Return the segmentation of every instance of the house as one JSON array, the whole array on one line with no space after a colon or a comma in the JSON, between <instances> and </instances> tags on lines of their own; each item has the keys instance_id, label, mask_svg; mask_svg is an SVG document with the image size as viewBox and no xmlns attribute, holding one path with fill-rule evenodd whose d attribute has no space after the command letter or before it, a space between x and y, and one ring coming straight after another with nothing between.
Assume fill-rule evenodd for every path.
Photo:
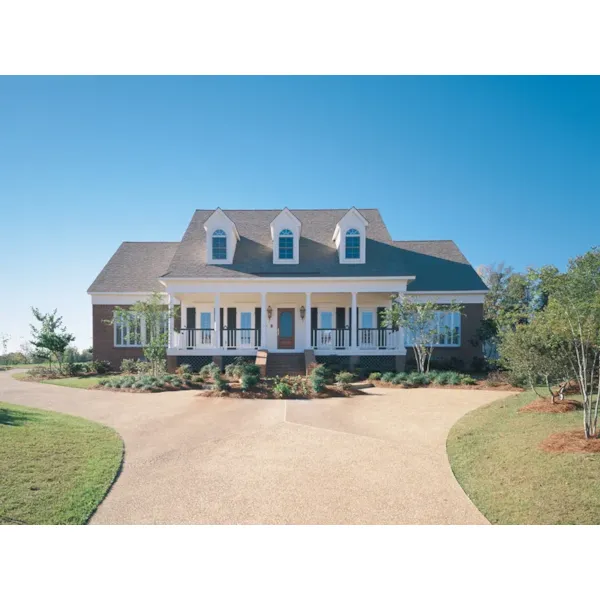
<instances>
[{"instance_id":1,"label":"house","mask_svg":"<svg viewBox=\"0 0 600 600\"><path fill-rule=\"evenodd\" d=\"M185 362L197 369L213 360L224 367L237 356L257 357L257 363L266 364L268 373L302 373L312 361L334 361L344 368L362 367L375 370L402 370L413 351L403 332L382 327L382 311L391 304L392 294L406 294L418 299L432 299L440 304L438 319L441 335L434 357L460 359L468 369L473 358L482 356L481 345L474 340L483 315L483 303L487 288L453 241L393 241L378 209L320 210L217 210L197 210L180 242L123 242L87 291L92 299L94 357L119 366L122 359L142 357L139 339L131 335L132 322L107 323L116 306L127 307L152 292L164 293L165 305L180 307L179 316L168 323L169 341L167 352L170 371ZM453 299L465 306L463 314L445 313L442 307Z\"/></svg>"}]
</instances>

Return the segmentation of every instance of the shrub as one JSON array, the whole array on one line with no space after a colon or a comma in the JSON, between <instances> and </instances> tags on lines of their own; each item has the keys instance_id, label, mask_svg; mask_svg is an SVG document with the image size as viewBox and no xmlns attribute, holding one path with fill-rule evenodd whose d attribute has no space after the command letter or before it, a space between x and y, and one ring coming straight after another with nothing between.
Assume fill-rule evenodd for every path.
<instances>
[{"instance_id":1,"label":"shrub","mask_svg":"<svg viewBox=\"0 0 600 600\"><path fill-rule=\"evenodd\" d=\"M109 361L97 360L91 362L91 366L94 372L98 374L104 374L109 372L111 368L111 365Z\"/></svg>"},{"instance_id":2,"label":"shrub","mask_svg":"<svg viewBox=\"0 0 600 600\"><path fill-rule=\"evenodd\" d=\"M400 385L405 384L408 378L408 374L404 372L403 372L396 374L392 380L392 383L396 385Z\"/></svg>"},{"instance_id":3,"label":"shrub","mask_svg":"<svg viewBox=\"0 0 600 600\"><path fill-rule=\"evenodd\" d=\"M383 375L379 372L373 372L369 374L368 379L371 381L376 381L381 380L382 376Z\"/></svg>"},{"instance_id":4,"label":"shrub","mask_svg":"<svg viewBox=\"0 0 600 600\"><path fill-rule=\"evenodd\" d=\"M198 375L193 375L191 379L192 382L196 384L202 383L204 382L204 378L202 376Z\"/></svg>"},{"instance_id":5,"label":"shrub","mask_svg":"<svg viewBox=\"0 0 600 600\"><path fill-rule=\"evenodd\" d=\"M256 386L259 380L255 375L245 372L241 376L240 384L243 391L249 391L252 387Z\"/></svg>"},{"instance_id":6,"label":"shrub","mask_svg":"<svg viewBox=\"0 0 600 600\"><path fill-rule=\"evenodd\" d=\"M442 385L446 385L450 383L450 378L451 372L449 371L448 371L439 372L435 374L434 374L432 379L435 384Z\"/></svg>"},{"instance_id":7,"label":"shrub","mask_svg":"<svg viewBox=\"0 0 600 600\"><path fill-rule=\"evenodd\" d=\"M382 381L387 383L391 383L396 375L396 373L394 372L387 372L382 375L381 380Z\"/></svg>"},{"instance_id":8,"label":"shrub","mask_svg":"<svg viewBox=\"0 0 600 600\"><path fill-rule=\"evenodd\" d=\"M212 362L211 363L202 367L199 373L204 379L215 379L215 377L220 377L221 373L220 369L216 363Z\"/></svg>"},{"instance_id":9,"label":"shrub","mask_svg":"<svg viewBox=\"0 0 600 600\"><path fill-rule=\"evenodd\" d=\"M309 377L313 391L316 393L321 393L324 389L326 384L328 372L327 368L323 365L319 365L312 371Z\"/></svg>"},{"instance_id":10,"label":"shrub","mask_svg":"<svg viewBox=\"0 0 600 600\"><path fill-rule=\"evenodd\" d=\"M467 375L462 377L461 382L464 385L474 385L478 384L476 379L472 377Z\"/></svg>"},{"instance_id":11,"label":"shrub","mask_svg":"<svg viewBox=\"0 0 600 600\"><path fill-rule=\"evenodd\" d=\"M83 371L83 364L74 362L68 362L63 365L64 374L70 376L75 376L81 374Z\"/></svg>"},{"instance_id":12,"label":"shrub","mask_svg":"<svg viewBox=\"0 0 600 600\"><path fill-rule=\"evenodd\" d=\"M212 389L216 391L223 391L227 389L228 385L226 381L222 378L221 373L218 371L213 373L212 377L213 381Z\"/></svg>"},{"instance_id":13,"label":"shrub","mask_svg":"<svg viewBox=\"0 0 600 600\"><path fill-rule=\"evenodd\" d=\"M260 367L254 363L245 363L243 373L256 377L257 379L260 378Z\"/></svg>"},{"instance_id":14,"label":"shrub","mask_svg":"<svg viewBox=\"0 0 600 600\"><path fill-rule=\"evenodd\" d=\"M335 377L336 381L336 385L341 389L345 390L349 387L354 378L353 374L347 371L341 371Z\"/></svg>"},{"instance_id":15,"label":"shrub","mask_svg":"<svg viewBox=\"0 0 600 600\"><path fill-rule=\"evenodd\" d=\"M137 364L136 360L132 359L123 359L121 363L120 369L122 373L133 374L137 373Z\"/></svg>"},{"instance_id":16,"label":"shrub","mask_svg":"<svg viewBox=\"0 0 600 600\"><path fill-rule=\"evenodd\" d=\"M138 359L136 362L135 368L137 373L140 374L151 374L152 368L152 364L148 361L144 359Z\"/></svg>"},{"instance_id":17,"label":"shrub","mask_svg":"<svg viewBox=\"0 0 600 600\"><path fill-rule=\"evenodd\" d=\"M284 381L277 381L273 387L273 393L275 397L280 399L287 398L291 395L292 392L290 386Z\"/></svg>"},{"instance_id":18,"label":"shrub","mask_svg":"<svg viewBox=\"0 0 600 600\"><path fill-rule=\"evenodd\" d=\"M191 376L192 370L191 365L190 365L186 363L179 365L175 371L177 375L182 376L186 374L190 374Z\"/></svg>"},{"instance_id":19,"label":"shrub","mask_svg":"<svg viewBox=\"0 0 600 600\"><path fill-rule=\"evenodd\" d=\"M462 376L460 373L454 372L450 372L449 375L448 379L448 383L451 385L460 385L462 381Z\"/></svg>"},{"instance_id":20,"label":"shrub","mask_svg":"<svg viewBox=\"0 0 600 600\"><path fill-rule=\"evenodd\" d=\"M409 374L406 380L406 383L414 387L424 386L429 384L431 380L430 376L426 373L414 372Z\"/></svg>"}]
</instances>

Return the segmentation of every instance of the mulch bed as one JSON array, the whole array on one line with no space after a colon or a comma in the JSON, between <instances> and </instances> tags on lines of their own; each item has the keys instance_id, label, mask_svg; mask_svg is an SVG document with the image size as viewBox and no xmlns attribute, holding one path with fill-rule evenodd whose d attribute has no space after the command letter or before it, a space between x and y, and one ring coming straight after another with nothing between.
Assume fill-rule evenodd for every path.
<instances>
[{"instance_id":1,"label":"mulch bed","mask_svg":"<svg viewBox=\"0 0 600 600\"><path fill-rule=\"evenodd\" d=\"M474 390L511 391L518 392L523 392L522 388L517 387L507 384L490 385L484 381L479 382L473 385L466 385L462 384L458 385L443 385L432 383L425 385L414 386L401 384L395 384L378 380L374 381L368 381L376 387L392 388L411 389L427 388L438 389L451 389Z\"/></svg>"},{"instance_id":2,"label":"mulch bed","mask_svg":"<svg viewBox=\"0 0 600 600\"><path fill-rule=\"evenodd\" d=\"M540 443L539 448L547 452L564 453L600 453L600 438L585 439L582 429L578 429L551 434L547 439Z\"/></svg>"},{"instance_id":3,"label":"mulch bed","mask_svg":"<svg viewBox=\"0 0 600 600\"><path fill-rule=\"evenodd\" d=\"M272 388L265 386L260 386L253 390L246 392L242 391L238 382L229 382L229 390L220 391L216 390L204 390L196 395L203 397L222 397L248 399L275 399ZM285 398L291 400L305 400L325 398L333 398L348 397L365 394L362 390L354 388L346 390L341 390L333 386L326 386L324 391L318 394L310 394L309 396L293 395Z\"/></svg>"},{"instance_id":4,"label":"mulch bed","mask_svg":"<svg viewBox=\"0 0 600 600\"><path fill-rule=\"evenodd\" d=\"M537 399L522 407L517 411L520 413L542 413L559 414L581 409L581 404L575 401L569 400L564 400L562 401L558 400L553 404L550 398L537 398Z\"/></svg>"},{"instance_id":5,"label":"mulch bed","mask_svg":"<svg viewBox=\"0 0 600 600\"><path fill-rule=\"evenodd\" d=\"M177 386L167 385L159 389L154 389L148 390L137 388L116 388L105 386L98 385L87 389L100 390L111 392L136 393L156 393L176 391L180 391L199 390L204 388L205 384L199 384L197 385L194 384L190 385Z\"/></svg>"}]
</instances>

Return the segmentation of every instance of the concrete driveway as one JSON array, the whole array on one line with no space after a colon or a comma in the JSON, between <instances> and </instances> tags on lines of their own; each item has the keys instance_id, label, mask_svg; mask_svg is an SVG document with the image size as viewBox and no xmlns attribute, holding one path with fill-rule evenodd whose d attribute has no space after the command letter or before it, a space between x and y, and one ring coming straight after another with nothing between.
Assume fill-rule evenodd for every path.
<instances>
[{"instance_id":1,"label":"concrete driveway","mask_svg":"<svg viewBox=\"0 0 600 600\"><path fill-rule=\"evenodd\" d=\"M306 401L211 399L198 397L196 392L136 394L81 390L16 381L7 373L0 373L0 401L74 414L115 427L125 441L125 464L121 475L91 521L95 524L189 523L208 524L482 524L487 522L456 483L446 457L445 442L449 430L455 421L470 410L510 394L506 392L439 389L398 390L375 388L363 397Z\"/></svg>"}]
</instances>

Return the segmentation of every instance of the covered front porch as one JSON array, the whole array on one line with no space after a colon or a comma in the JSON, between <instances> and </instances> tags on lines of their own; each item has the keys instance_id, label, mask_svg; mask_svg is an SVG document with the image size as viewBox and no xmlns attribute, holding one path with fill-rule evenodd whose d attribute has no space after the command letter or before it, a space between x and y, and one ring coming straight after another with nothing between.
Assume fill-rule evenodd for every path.
<instances>
[{"instance_id":1,"label":"covered front porch","mask_svg":"<svg viewBox=\"0 0 600 600\"><path fill-rule=\"evenodd\" d=\"M169 355L179 356L192 355L255 355L259 349L277 353L296 353L311 350L317 355L356 355L405 354L403 332L383 326L383 311L392 304L390 292L271 292L267 291L234 293L217 291L176 293L170 295L170 304L180 303L181 327L175 330L173 319L169 327Z\"/></svg>"}]
</instances>

